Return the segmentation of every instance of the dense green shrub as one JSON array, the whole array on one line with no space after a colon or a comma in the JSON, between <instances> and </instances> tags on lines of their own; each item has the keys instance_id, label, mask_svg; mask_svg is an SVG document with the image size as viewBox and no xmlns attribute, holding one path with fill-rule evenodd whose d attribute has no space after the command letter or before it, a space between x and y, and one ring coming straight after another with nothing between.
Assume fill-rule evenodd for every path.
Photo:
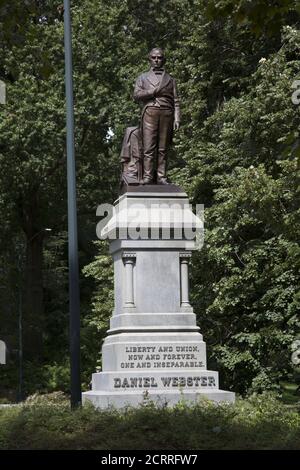
<instances>
[{"instance_id":1,"label":"dense green shrub","mask_svg":"<svg viewBox=\"0 0 300 470\"><path fill-rule=\"evenodd\" d=\"M120 412L113 409L103 411L95 410L92 405L87 405L71 413L68 401L61 392L46 396L34 395L22 406L0 409L0 448L5 449L136 449L168 449L172 450L189 449L300 449L300 416L296 409L281 404L272 394L254 395L246 400L237 400L236 405L222 404L216 405L204 399L192 407L180 402L175 408L157 407L150 402L136 409L128 408Z\"/></svg>"}]
</instances>

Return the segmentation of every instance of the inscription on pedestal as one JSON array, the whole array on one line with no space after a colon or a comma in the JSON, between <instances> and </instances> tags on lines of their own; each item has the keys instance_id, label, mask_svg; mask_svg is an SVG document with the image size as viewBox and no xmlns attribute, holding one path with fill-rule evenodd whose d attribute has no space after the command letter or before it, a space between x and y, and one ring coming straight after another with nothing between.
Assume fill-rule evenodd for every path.
<instances>
[{"instance_id":1,"label":"inscription on pedestal","mask_svg":"<svg viewBox=\"0 0 300 470\"><path fill-rule=\"evenodd\" d=\"M125 378L115 377L113 378L114 384L114 388L156 388L154 387L172 388L205 387L216 387L215 379L213 376L201 375L200 376L182 377L177 376L161 377L158 379L154 377L133 377Z\"/></svg>"},{"instance_id":2,"label":"inscription on pedestal","mask_svg":"<svg viewBox=\"0 0 300 470\"><path fill-rule=\"evenodd\" d=\"M164 346L160 345L142 346L125 346L124 353L124 360L120 364L121 369L181 369L204 368L204 363L202 359L203 354L198 345L170 345Z\"/></svg>"}]
</instances>

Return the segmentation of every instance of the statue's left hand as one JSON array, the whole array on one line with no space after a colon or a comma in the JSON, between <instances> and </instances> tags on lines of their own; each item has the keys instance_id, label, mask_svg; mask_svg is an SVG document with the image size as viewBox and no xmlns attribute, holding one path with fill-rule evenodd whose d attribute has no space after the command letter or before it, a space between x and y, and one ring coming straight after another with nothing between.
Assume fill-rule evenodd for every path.
<instances>
[{"instance_id":1,"label":"statue's left hand","mask_svg":"<svg viewBox=\"0 0 300 470\"><path fill-rule=\"evenodd\" d=\"M174 126L173 127L174 131L180 130L179 129L180 125L179 121L174 121Z\"/></svg>"}]
</instances>

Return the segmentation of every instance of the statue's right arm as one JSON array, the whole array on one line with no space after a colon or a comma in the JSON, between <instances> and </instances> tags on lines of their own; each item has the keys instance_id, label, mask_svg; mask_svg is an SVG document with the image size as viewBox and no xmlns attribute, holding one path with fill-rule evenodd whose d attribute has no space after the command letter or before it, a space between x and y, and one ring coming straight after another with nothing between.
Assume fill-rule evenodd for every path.
<instances>
[{"instance_id":1,"label":"statue's right arm","mask_svg":"<svg viewBox=\"0 0 300 470\"><path fill-rule=\"evenodd\" d=\"M155 96L154 95L153 91L145 89L144 85L143 80L140 76L136 81L133 96L134 100L137 101L147 101L153 98Z\"/></svg>"}]
</instances>

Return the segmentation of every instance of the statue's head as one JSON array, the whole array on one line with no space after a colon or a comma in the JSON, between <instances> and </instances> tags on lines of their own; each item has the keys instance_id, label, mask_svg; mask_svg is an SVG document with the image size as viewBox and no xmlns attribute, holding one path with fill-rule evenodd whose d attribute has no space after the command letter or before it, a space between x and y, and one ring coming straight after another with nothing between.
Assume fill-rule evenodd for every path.
<instances>
[{"instance_id":1,"label":"statue's head","mask_svg":"<svg viewBox=\"0 0 300 470\"><path fill-rule=\"evenodd\" d=\"M162 68L166 61L164 53L162 49L160 48L154 48L150 51L149 56L149 58L150 64L153 69L158 69Z\"/></svg>"}]
</instances>

